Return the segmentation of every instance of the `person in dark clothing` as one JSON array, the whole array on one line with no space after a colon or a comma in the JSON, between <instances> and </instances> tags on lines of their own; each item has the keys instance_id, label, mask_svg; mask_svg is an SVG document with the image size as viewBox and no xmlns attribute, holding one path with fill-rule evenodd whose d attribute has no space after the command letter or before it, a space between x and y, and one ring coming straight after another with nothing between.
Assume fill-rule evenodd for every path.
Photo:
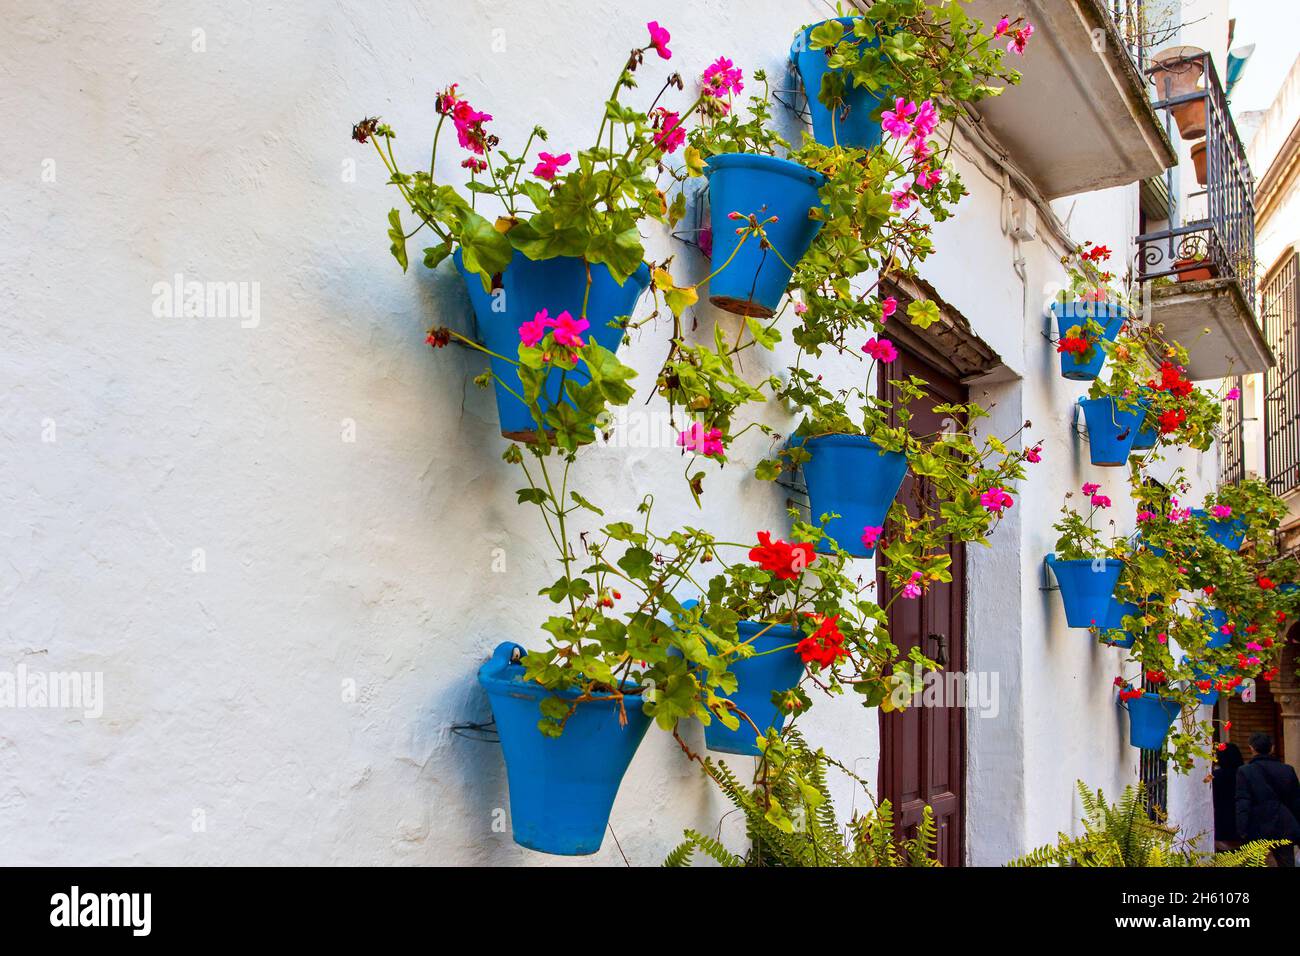
<instances>
[{"instance_id":1,"label":"person in dark clothing","mask_svg":"<svg viewBox=\"0 0 1300 956\"><path fill-rule=\"evenodd\" d=\"M1272 754L1273 742L1269 734L1257 733L1251 736L1249 743L1254 755L1251 761L1237 770L1236 789L1236 819L1238 834L1243 841L1262 839L1300 841L1300 783L1294 769ZM1294 844L1273 849L1274 858L1280 867L1294 867Z\"/></svg>"},{"instance_id":2,"label":"person in dark clothing","mask_svg":"<svg viewBox=\"0 0 1300 956\"><path fill-rule=\"evenodd\" d=\"M1244 765L1244 758L1236 744L1228 743L1217 753L1215 766L1212 771L1212 800L1216 849L1225 850L1236 848L1242 840L1237 832L1235 803L1237 770Z\"/></svg>"}]
</instances>

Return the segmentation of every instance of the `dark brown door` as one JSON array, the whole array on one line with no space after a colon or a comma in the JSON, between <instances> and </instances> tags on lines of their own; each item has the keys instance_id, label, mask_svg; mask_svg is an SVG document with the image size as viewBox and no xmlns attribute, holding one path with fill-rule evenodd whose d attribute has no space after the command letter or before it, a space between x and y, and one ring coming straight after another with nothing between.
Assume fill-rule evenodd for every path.
<instances>
[{"instance_id":1,"label":"dark brown door","mask_svg":"<svg viewBox=\"0 0 1300 956\"><path fill-rule=\"evenodd\" d=\"M902 712L880 713L881 753L880 794L892 804L901 833L912 834L927 804L933 809L939 830L939 857L944 866L959 866L964 864L964 798L966 733L964 709L945 694L942 706L911 706ZM894 601L888 614L892 640L904 657L914 647L943 664L944 672L966 672L964 547L959 543L950 543L952 583L930 585L920 599ZM944 419L934 411L935 404L967 402L965 387L904 350L882 377L881 395L892 400L895 390L884 380L916 375L931 383L926 396L912 404L911 430L918 435L931 435L944 429ZM915 513L919 498L933 493L909 474L899 494ZM892 597L882 576L878 584L885 599Z\"/></svg>"}]
</instances>

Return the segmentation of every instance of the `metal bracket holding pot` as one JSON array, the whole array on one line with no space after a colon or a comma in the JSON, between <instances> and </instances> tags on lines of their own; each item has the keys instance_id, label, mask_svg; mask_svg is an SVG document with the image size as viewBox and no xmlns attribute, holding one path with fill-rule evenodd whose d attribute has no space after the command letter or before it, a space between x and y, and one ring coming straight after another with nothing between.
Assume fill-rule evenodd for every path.
<instances>
[{"instance_id":1,"label":"metal bracket holding pot","mask_svg":"<svg viewBox=\"0 0 1300 956\"><path fill-rule=\"evenodd\" d=\"M1044 557L1041 568L1041 576L1042 582L1039 588L1040 591L1060 591L1059 584L1052 584L1053 576L1050 571L1049 559L1053 556L1050 553Z\"/></svg>"},{"instance_id":2,"label":"metal bracket holding pot","mask_svg":"<svg viewBox=\"0 0 1300 956\"><path fill-rule=\"evenodd\" d=\"M789 109L806 122L811 122L811 112L807 104L808 100L805 92L799 87L786 89L776 89L772 91L772 99ZM782 97L789 96L789 100ZM801 101L803 105L796 105Z\"/></svg>"},{"instance_id":3,"label":"metal bracket holding pot","mask_svg":"<svg viewBox=\"0 0 1300 956\"><path fill-rule=\"evenodd\" d=\"M1084 442L1090 444L1090 439L1086 429L1081 427L1080 419L1082 410L1084 398L1080 397L1076 402L1073 407L1071 428Z\"/></svg>"}]
</instances>

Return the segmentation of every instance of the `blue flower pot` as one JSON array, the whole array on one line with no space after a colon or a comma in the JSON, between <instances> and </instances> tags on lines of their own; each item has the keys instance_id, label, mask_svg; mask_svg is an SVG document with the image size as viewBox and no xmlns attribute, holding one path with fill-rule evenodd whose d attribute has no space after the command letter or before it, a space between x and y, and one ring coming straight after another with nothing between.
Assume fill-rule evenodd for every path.
<instances>
[{"instance_id":1,"label":"blue flower pot","mask_svg":"<svg viewBox=\"0 0 1300 956\"><path fill-rule=\"evenodd\" d=\"M1193 663L1194 682L1208 680L1215 683L1219 678L1231 669L1227 666L1221 667L1213 674L1204 670L1198 665ZM1206 691L1197 690L1196 697L1202 704L1212 706L1216 703L1221 693L1214 687L1212 682L1211 688ZM1189 663L1189 658L1183 657L1183 664Z\"/></svg>"},{"instance_id":2,"label":"blue flower pot","mask_svg":"<svg viewBox=\"0 0 1300 956\"><path fill-rule=\"evenodd\" d=\"M1239 550L1244 540L1247 526L1245 521L1239 517L1233 517L1223 520L1211 518L1204 509L1192 509L1193 517L1205 523L1209 536L1224 547L1232 551Z\"/></svg>"},{"instance_id":3,"label":"blue flower pot","mask_svg":"<svg viewBox=\"0 0 1300 956\"><path fill-rule=\"evenodd\" d=\"M712 263L723 269L709 281L710 301L717 307L743 316L772 317L786 290L793 268L804 255L823 225L820 219L810 218L810 211L822 207L818 191L826 180L822 174L794 162L764 155L729 153L712 156L706 163L714 244ZM764 227L771 249L761 249L762 241L752 235L741 237L735 231L745 223L728 218L732 212L756 216L761 222L775 215L778 220Z\"/></svg>"},{"instance_id":4,"label":"blue flower pot","mask_svg":"<svg viewBox=\"0 0 1300 956\"><path fill-rule=\"evenodd\" d=\"M1132 450L1136 451L1153 449L1158 442L1159 434L1158 426L1151 417L1151 408L1149 400L1141 399L1137 404L1142 413L1144 424L1140 429L1133 443Z\"/></svg>"},{"instance_id":5,"label":"blue flower pot","mask_svg":"<svg viewBox=\"0 0 1300 956\"><path fill-rule=\"evenodd\" d=\"M1106 341L1115 341L1129 312L1121 305L1105 302L1073 301L1068 303L1054 302L1051 306L1051 310L1056 319L1058 335L1064 339L1068 330L1074 326L1085 326L1090 318L1103 328L1102 338ZM1094 346L1094 355L1086 362L1079 362L1074 354L1060 353L1062 377L1073 380L1095 380L1105 363L1105 352L1098 341Z\"/></svg>"},{"instance_id":6,"label":"blue flower pot","mask_svg":"<svg viewBox=\"0 0 1300 956\"><path fill-rule=\"evenodd\" d=\"M1112 397L1096 399L1080 398L1078 403L1082 407L1087 425L1090 456L1092 464L1096 466L1121 466L1126 463L1141 424L1142 414L1135 406L1123 411Z\"/></svg>"},{"instance_id":7,"label":"blue flower pot","mask_svg":"<svg viewBox=\"0 0 1300 956\"><path fill-rule=\"evenodd\" d=\"M551 693L539 685L522 680L524 668L518 661L526 652L518 645L509 642L498 645L491 658L479 669L478 680L487 692L503 750L508 780L512 832L515 842L530 849L557 855L588 855L599 851L619 785L651 722L642 710L642 697L630 695L624 698L627 723L621 726L616 701L585 702L577 706L558 739L539 732L540 702Z\"/></svg>"},{"instance_id":8,"label":"blue flower pot","mask_svg":"<svg viewBox=\"0 0 1300 956\"><path fill-rule=\"evenodd\" d=\"M801 466L810 504L810 519L815 525L826 512L839 514L825 525L826 532L843 550L856 557L871 557L875 551L862 545L864 527L883 527L885 519L906 474L908 466L906 455L883 450L867 436L840 434L815 437L806 441L804 447L813 457ZM824 542L819 542L818 549L824 553L831 550Z\"/></svg>"},{"instance_id":9,"label":"blue flower pot","mask_svg":"<svg viewBox=\"0 0 1300 956\"><path fill-rule=\"evenodd\" d=\"M1210 636L1206 646L1210 649L1217 649L1228 645L1232 641L1232 636L1222 632L1222 627L1229 623L1229 619L1227 613L1217 608L1209 608L1202 606L1200 610L1201 615L1207 626Z\"/></svg>"},{"instance_id":10,"label":"blue flower pot","mask_svg":"<svg viewBox=\"0 0 1300 956\"><path fill-rule=\"evenodd\" d=\"M1068 625L1074 628L1105 627L1110 619L1114 591L1124 566L1122 561L1111 558L1097 563L1090 559L1057 560L1052 553L1046 558L1058 583Z\"/></svg>"},{"instance_id":11,"label":"blue flower pot","mask_svg":"<svg viewBox=\"0 0 1300 956\"><path fill-rule=\"evenodd\" d=\"M1145 693L1142 697L1127 701L1130 723L1130 744L1136 748L1148 750L1160 750L1174 721L1180 713L1181 707L1176 701L1165 700L1155 693Z\"/></svg>"},{"instance_id":12,"label":"blue flower pot","mask_svg":"<svg viewBox=\"0 0 1300 956\"><path fill-rule=\"evenodd\" d=\"M774 653L762 653L798 643L803 637L803 633L789 625L768 625L744 620L737 625L741 640L751 641L757 656L744 659L733 664L730 669L737 679L737 691L728 698L764 733L770 728L783 728L785 716L770 700L774 691L787 691L798 684L804 673L804 664L793 647ZM750 756L760 756L754 729L742 716L737 730L731 731L715 717L705 728L706 745L711 751Z\"/></svg>"},{"instance_id":13,"label":"blue flower pot","mask_svg":"<svg viewBox=\"0 0 1300 956\"><path fill-rule=\"evenodd\" d=\"M806 96L811 117L814 138L819 144L830 147L835 145L871 149L882 142L882 131L879 119L872 117L884 99L883 92L873 93L864 87L856 86L849 80L843 95L843 104L834 110L828 109L820 100L823 78L828 71L828 50L814 50L810 45L811 32L822 24L817 22L796 35L790 51L790 59L799 74ZM855 17L834 18L845 27L845 42L852 42ZM875 37L856 41L859 48L879 46Z\"/></svg>"},{"instance_id":14,"label":"blue flower pot","mask_svg":"<svg viewBox=\"0 0 1300 956\"><path fill-rule=\"evenodd\" d=\"M533 261L516 250L510 265L501 275L501 288L495 294L484 291L480 275L465 270L459 249L452 258L464 277L477 321L480 340L487 349L511 361L491 358L502 435L513 440L530 440L539 428L526 404L511 392L523 397L523 388L515 363L520 342L519 327L545 308L552 318L567 310L576 318L581 316L587 278L585 260L572 256ZM591 327L584 333L610 352L616 352L623 337L623 328L610 326L610 321L631 315L650 281L650 269L644 262L622 286L617 283L604 265L591 265L592 282L585 315ZM563 374L558 368L549 374L539 407L544 415L552 403L559 401ZM566 378L580 385L590 381L582 362Z\"/></svg>"},{"instance_id":15,"label":"blue flower pot","mask_svg":"<svg viewBox=\"0 0 1300 956\"><path fill-rule=\"evenodd\" d=\"M1135 616L1142 613L1141 607L1135 603L1122 601L1112 597L1101 641L1113 647L1128 648L1133 647L1136 641L1136 634L1123 629L1122 625L1124 616Z\"/></svg>"}]
</instances>

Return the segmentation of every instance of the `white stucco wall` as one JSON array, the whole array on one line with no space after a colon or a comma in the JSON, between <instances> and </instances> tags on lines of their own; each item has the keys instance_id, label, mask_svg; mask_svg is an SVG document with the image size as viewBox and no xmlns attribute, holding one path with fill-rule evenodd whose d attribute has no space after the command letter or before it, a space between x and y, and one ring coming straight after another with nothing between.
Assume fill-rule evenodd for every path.
<instances>
[{"instance_id":1,"label":"white stucco wall","mask_svg":"<svg viewBox=\"0 0 1300 956\"><path fill-rule=\"evenodd\" d=\"M653 18L673 31L673 67L691 76L720 53L779 78L791 33L825 13L817 2L579 2L333 3L216 9L196 2L96 8L18 0L7 19L0 104L41 132L0 143L0 464L0 669L104 672L103 717L33 709L6 711L0 724L0 860L12 863L568 863L519 848L492 824L506 797L499 747L451 735L448 726L489 716L473 673L500 640L530 641L546 604L535 590L554 576L537 522L514 502L517 474L501 461L494 400L469 382L481 364L460 350L429 351L423 331L434 323L466 327L467 298L451 268L402 274L388 255L384 216L395 201L371 152L348 141L351 123L375 112L394 125L408 162L426 153L435 90L455 81L515 149L537 121L560 149L585 140L615 66ZM1060 278L1058 249L1027 243L1023 284L1000 228L1000 187L962 159L970 195L958 219L941 226L926 276L1023 379L972 387L1002 433L1029 417L1046 453L991 550L971 549L970 666L1001 672L1000 717L970 720L968 837L973 861L993 864L1072 825L1075 778L1117 793L1137 767L1110 690L1119 655L1066 628L1058 597L1038 590L1040 564L1064 490L1097 479L1120 501L1123 476L1091 468L1068 423L1080 386L1061 379L1039 315L1045 284ZM733 464L709 477L703 513L684 495L674 448L594 449L584 455L574 481L617 519L654 492L661 527L692 522L733 537L784 527L785 491L751 479L765 441L753 433L733 450ZM630 863L657 864L687 826L714 831L725 806L667 737L652 730L628 774L611 822ZM188 279L258 284L259 319L155 317L153 286L180 273ZM869 780L877 777L877 714L845 701L818 703L807 731ZM1123 249L1136 228L1132 188L1057 202L1075 235ZM662 358L658 337L647 331L625 353L646 380ZM654 232L648 250L699 271L702 263ZM754 379L784 366L785 351L746 367ZM1199 779L1175 785L1195 817ZM702 308L701 327L736 320ZM594 863L622 862L609 839ZM830 367L828 379L847 384L852 367ZM789 424L779 408L766 407L766 421ZM459 175L449 149L442 176Z\"/></svg>"}]
</instances>

